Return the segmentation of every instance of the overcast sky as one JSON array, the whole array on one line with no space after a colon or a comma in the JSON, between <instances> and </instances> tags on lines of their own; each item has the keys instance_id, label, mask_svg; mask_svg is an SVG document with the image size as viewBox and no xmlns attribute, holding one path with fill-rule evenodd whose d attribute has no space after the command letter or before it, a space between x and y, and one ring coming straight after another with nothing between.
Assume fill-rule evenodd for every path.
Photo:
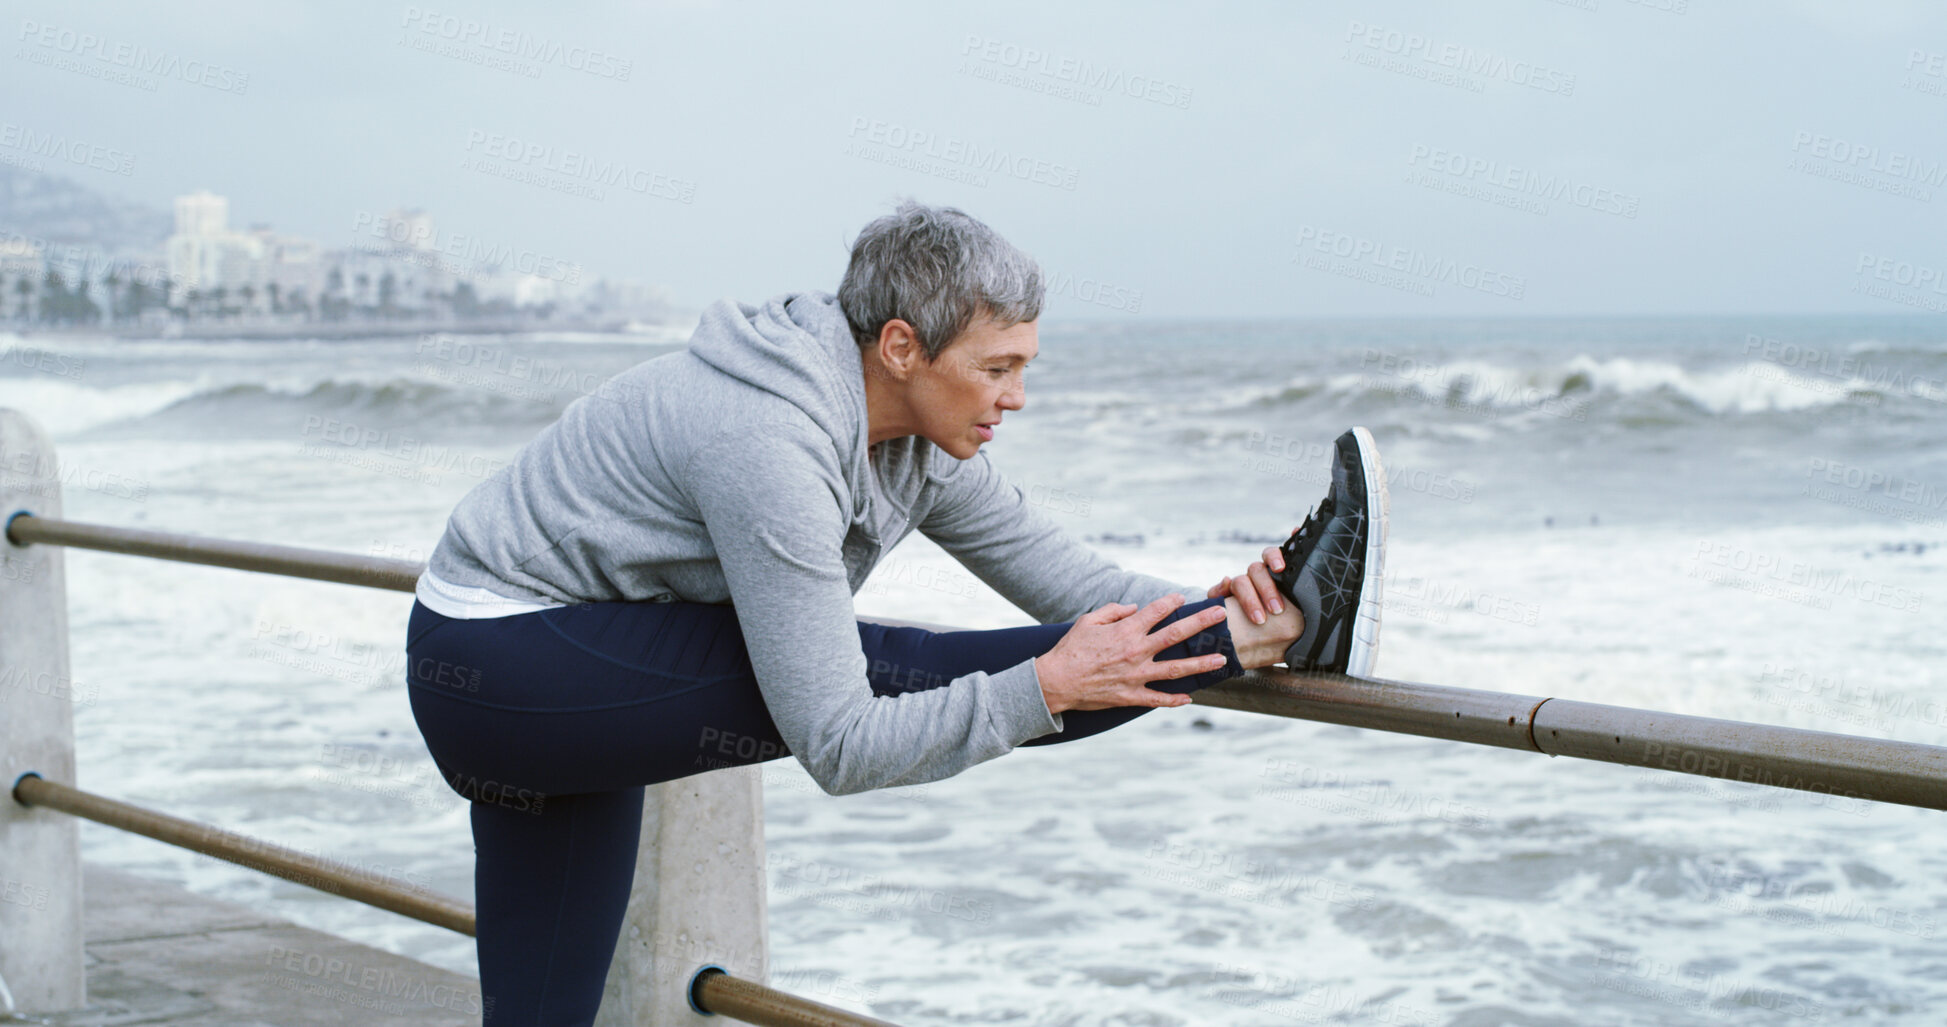
<instances>
[{"instance_id":1,"label":"overcast sky","mask_svg":"<svg viewBox=\"0 0 1947 1027\"><path fill-rule=\"evenodd\" d=\"M0 90L0 159L21 155L25 132L63 135L97 158L65 173L93 189L158 205L199 187L229 196L233 225L261 222L335 246L371 240L356 229L397 205L428 209L446 246L496 245L664 286L684 306L837 285L851 234L901 195L963 207L1036 255L1057 280L1053 317L1659 314L1914 311L1852 290L1883 268L1947 265L1947 4L1686 0L1192 4L985 2L978 5L624 2L573 13L533 4L55 3L12 3Z\"/></svg>"}]
</instances>

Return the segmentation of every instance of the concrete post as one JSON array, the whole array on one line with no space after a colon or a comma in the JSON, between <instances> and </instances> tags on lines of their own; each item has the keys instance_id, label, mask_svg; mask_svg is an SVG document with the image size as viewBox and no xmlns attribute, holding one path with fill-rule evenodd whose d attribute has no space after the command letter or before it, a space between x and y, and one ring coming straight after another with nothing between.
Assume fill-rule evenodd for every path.
<instances>
[{"instance_id":1,"label":"concrete post","mask_svg":"<svg viewBox=\"0 0 1947 1027\"><path fill-rule=\"evenodd\" d=\"M698 968L714 964L741 978L764 983L767 978L767 877L763 836L761 764L713 771L647 787L635 880L596 1023L597 1027L698 1027L723 1021L698 1015L688 1003L688 985Z\"/></svg>"},{"instance_id":2,"label":"concrete post","mask_svg":"<svg viewBox=\"0 0 1947 1027\"><path fill-rule=\"evenodd\" d=\"M0 976L18 1014L77 1010L87 1005L83 957L82 880L77 821L67 814L20 805L10 796L14 782L28 771L65 784L75 782L72 694L68 653L68 618L61 547L22 547L0 540L0 784L6 792L0 795ZM17 411L0 407L0 524L18 511L61 517L61 482L52 445L36 423ZM0 992L0 1010L4 1010L6 992Z\"/></svg>"}]
</instances>

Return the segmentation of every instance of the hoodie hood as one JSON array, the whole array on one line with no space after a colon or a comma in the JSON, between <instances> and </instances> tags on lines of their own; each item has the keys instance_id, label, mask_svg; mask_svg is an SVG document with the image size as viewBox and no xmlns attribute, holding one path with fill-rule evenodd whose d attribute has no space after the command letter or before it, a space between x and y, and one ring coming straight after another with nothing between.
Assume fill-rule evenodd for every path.
<instances>
[{"instance_id":1,"label":"hoodie hood","mask_svg":"<svg viewBox=\"0 0 1947 1027\"><path fill-rule=\"evenodd\" d=\"M689 352L724 374L783 399L804 412L832 438L852 496L852 522L869 521L871 482L863 361L834 293L812 291L781 294L755 306L727 299L709 305L689 343Z\"/></svg>"}]
</instances>

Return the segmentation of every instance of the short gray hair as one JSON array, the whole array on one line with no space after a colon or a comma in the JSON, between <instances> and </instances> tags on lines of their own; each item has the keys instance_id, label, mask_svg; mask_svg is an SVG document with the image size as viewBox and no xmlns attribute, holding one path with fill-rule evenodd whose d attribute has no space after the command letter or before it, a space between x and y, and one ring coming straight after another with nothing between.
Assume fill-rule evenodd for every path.
<instances>
[{"instance_id":1,"label":"short gray hair","mask_svg":"<svg viewBox=\"0 0 1947 1027\"><path fill-rule=\"evenodd\" d=\"M986 317L1005 327L1038 319L1046 289L1037 263L980 221L955 208L925 206L907 198L892 213L868 223L851 246L850 261L836 296L859 346L875 345L885 324L896 317L912 325L929 363L978 317Z\"/></svg>"}]
</instances>

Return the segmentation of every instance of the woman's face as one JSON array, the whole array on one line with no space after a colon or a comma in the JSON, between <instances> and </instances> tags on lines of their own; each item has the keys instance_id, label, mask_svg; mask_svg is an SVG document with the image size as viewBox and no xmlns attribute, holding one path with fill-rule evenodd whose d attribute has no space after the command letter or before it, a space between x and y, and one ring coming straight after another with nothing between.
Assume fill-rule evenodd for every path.
<instances>
[{"instance_id":1,"label":"woman's face","mask_svg":"<svg viewBox=\"0 0 1947 1027\"><path fill-rule=\"evenodd\" d=\"M1003 328L986 319L979 319L951 341L930 366L922 361L909 383L914 392L912 405L921 426L920 434L959 460L970 459L984 442L990 440L1005 411L1022 409L1025 402L1023 375L1027 364L1039 354L1036 322L1022 322Z\"/></svg>"}]
</instances>

